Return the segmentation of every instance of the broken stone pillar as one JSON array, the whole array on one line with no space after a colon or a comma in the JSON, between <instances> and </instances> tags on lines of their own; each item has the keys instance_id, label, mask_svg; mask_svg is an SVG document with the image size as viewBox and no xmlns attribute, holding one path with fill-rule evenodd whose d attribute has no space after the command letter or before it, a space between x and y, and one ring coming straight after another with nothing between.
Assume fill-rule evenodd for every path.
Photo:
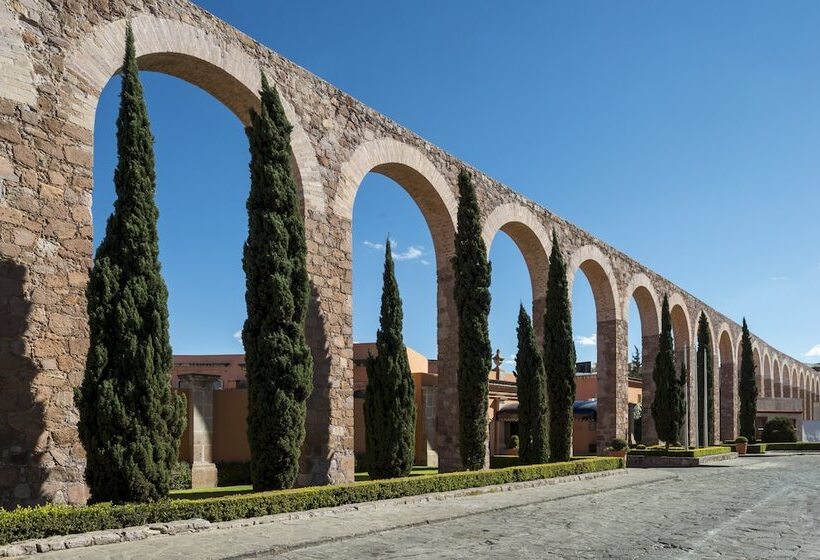
<instances>
[{"instance_id":1,"label":"broken stone pillar","mask_svg":"<svg viewBox=\"0 0 820 560\"><path fill-rule=\"evenodd\" d=\"M178 387L189 390L190 408L189 426L192 464L192 488L205 488L217 486L217 469L213 461L213 393L215 384L220 379L219 375L200 373L179 375L180 382Z\"/></svg>"}]
</instances>

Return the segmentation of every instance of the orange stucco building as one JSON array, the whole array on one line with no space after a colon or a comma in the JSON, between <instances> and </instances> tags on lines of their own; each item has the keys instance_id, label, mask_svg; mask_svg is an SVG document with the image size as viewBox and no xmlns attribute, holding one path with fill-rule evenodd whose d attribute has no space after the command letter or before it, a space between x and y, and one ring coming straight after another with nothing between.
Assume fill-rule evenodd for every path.
<instances>
[{"instance_id":1,"label":"orange stucco building","mask_svg":"<svg viewBox=\"0 0 820 560\"><path fill-rule=\"evenodd\" d=\"M247 395L244 355L175 355L171 376L172 387L189 397L189 427L183 435L180 458L194 463L197 454L190 431L194 420L191 403L192 387L189 381L194 378L211 388L213 396L209 420L211 433L209 446L204 451L213 463L250 461L250 453L246 435ZM415 465L438 466L435 439L438 362L427 358L411 348L407 348L408 360L415 385L416 419ZM489 371L488 446L491 455L516 455L512 436L518 436L518 416L517 383L515 374L497 367ZM597 417L596 409L597 377L590 364L579 364L581 372L576 375L576 401L572 451L577 455L596 453ZM354 451L360 469L365 450L364 398L367 385L366 360L369 353L375 353L375 343L355 343L354 348ZM641 402L641 382L629 379L630 410Z\"/></svg>"}]
</instances>

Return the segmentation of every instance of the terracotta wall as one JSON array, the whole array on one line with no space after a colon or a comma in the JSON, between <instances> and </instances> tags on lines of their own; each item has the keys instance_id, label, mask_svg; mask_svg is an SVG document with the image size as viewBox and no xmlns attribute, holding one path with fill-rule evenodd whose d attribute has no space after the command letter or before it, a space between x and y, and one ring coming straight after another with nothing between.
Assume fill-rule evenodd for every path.
<instances>
[{"instance_id":1,"label":"terracotta wall","mask_svg":"<svg viewBox=\"0 0 820 560\"><path fill-rule=\"evenodd\" d=\"M228 389L224 390L214 391L214 462L250 461L250 453L247 436L247 423L248 391L244 389Z\"/></svg>"}]
</instances>

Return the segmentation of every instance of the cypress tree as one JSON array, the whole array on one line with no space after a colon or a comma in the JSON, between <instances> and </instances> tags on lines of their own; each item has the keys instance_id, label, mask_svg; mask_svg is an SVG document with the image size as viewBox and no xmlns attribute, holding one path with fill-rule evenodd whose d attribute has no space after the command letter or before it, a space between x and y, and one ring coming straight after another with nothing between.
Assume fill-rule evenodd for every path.
<instances>
[{"instance_id":1,"label":"cypress tree","mask_svg":"<svg viewBox=\"0 0 820 560\"><path fill-rule=\"evenodd\" d=\"M651 406L652 413L659 439L666 443L667 448L673 443L677 443L685 418L685 395L686 371L685 364L681 364L681 378L676 377L674 361L674 353L671 320L668 298L665 294L663 301L661 319L661 332L659 336L659 350L655 360L653 375L656 390L654 400Z\"/></svg>"},{"instance_id":2,"label":"cypress tree","mask_svg":"<svg viewBox=\"0 0 820 560\"><path fill-rule=\"evenodd\" d=\"M86 477L93 501L134 502L154 501L166 496L169 490L171 469L177 460L179 442L186 420L184 400L171 392L169 372L173 361L168 328L167 290L161 274L157 229L158 211L154 199L156 184L152 136L137 67L132 29L128 24L117 130L118 163L114 177L117 198L106 226L105 236L96 253L87 291L90 341L83 384L74 394L79 413L79 434L87 454Z\"/></svg>"},{"instance_id":3,"label":"cypress tree","mask_svg":"<svg viewBox=\"0 0 820 560\"><path fill-rule=\"evenodd\" d=\"M742 331L740 365L739 384L738 388L739 394L739 421L740 435L747 437L752 442L756 440L756 430L755 426L756 412L756 402L758 394L756 375L756 366L754 362L751 337L744 317L742 325Z\"/></svg>"},{"instance_id":4,"label":"cypress tree","mask_svg":"<svg viewBox=\"0 0 820 560\"><path fill-rule=\"evenodd\" d=\"M290 126L277 93L262 75L261 112L251 111L251 123L246 132L249 140L251 187L247 205L250 229L244 246L243 265L246 276L246 295L247 317L243 330L248 391L248 438L251 455L251 477L255 491L291 487L298 475L300 450L305 436L306 401L312 390L312 357L305 338L304 327L309 295L305 234L296 185L290 165Z\"/></svg>"},{"instance_id":5,"label":"cypress tree","mask_svg":"<svg viewBox=\"0 0 820 560\"><path fill-rule=\"evenodd\" d=\"M701 313L699 320L697 337L698 341L697 361L698 389L698 429L699 438L703 431L702 425L703 419L703 387L705 382L707 393L707 403L708 441L701 444L705 446L714 441L714 401L713 397L714 377L713 367L714 363L711 337L708 320L705 314ZM704 381L704 362L705 361L706 378Z\"/></svg>"},{"instance_id":6,"label":"cypress tree","mask_svg":"<svg viewBox=\"0 0 820 560\"><path fill-rule=\"evenodd\" d=\"M459 347L457 372L459 400L460 438L460 452L463 465L467 470L477 470L484 467L487 454L486 446L488 421L487 414L492 350L489 342L488 319L490 307L490 291L491 269L483 237L478 202L470 174L463 169L458 176L459 197L453 266L455 278L454 285L454 296L458 319L458 333Z\"/></svg>"},{"instance_id":7,"label":"cypress tree","mask_svg":"<svg viewBox=\"0 0 820 560\"><path fill-rule=\"evenodd\" d=\"M522 304L519 311L517 335L518 339L518 350L516 358L516 366L520 446L519 451L519 460L522 465L546 463L549 459L549 448L548 439L549 435L546 373L529 317Z\"/></svg>"},{"instance_id":8,"label":"cypress tree","mask_svg":"<svg viewBox=\"0 0 820 560\"><path fill-rule=\"evenodd\" d=\"M416 419L415 388L402 333L403 315L401 298L395 276L390 242L388 238L386 246L380 318L380 325L376 339L376 356L369 355L366 364L368 381L364 404L364 415L366 431L366 459L368 471L372 479L390 478L409 475L413 464L415 449L415 425Z\"/></svg>"},{"instance_id":9,"label":"cypress tree","mask_svg":"<svg viewBox=\"0 0 820 560\"><path fill-rule=\"evenodd\" d=\"M572 331L572 322L569 298L566 264L555 233L553 230L546 299L546 309L544 317L544 363L547 376L550 422L549 444L550 444L550 461L568 461L571 457L572 446L573 408L576 387L575 382L576 357Z\"/></svg>"}]
</instances>

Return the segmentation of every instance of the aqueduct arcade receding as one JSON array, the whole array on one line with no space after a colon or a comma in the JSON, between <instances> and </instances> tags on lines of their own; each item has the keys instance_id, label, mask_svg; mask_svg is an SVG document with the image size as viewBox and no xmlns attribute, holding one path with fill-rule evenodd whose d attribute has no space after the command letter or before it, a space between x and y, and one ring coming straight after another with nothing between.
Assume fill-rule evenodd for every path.
<instances>
[{"instance_id":1,"label":"aqueduct arcade receding","mask_svg":"<svg viewBox=\"0 0 820 560\"><path fill-rule=\"evenodd\" d=\"M438 268L438 340L440 375L437 403L437 444L442 470L459 468L455 359L457 348L450 262L457 201L456 175L465 164L185 0L78 3L70 10L61 10L53 3L0 1L0 269L0 371L4 389L0 405L0 502L84 501L84 452L78 441L72 391L81 382L88 343L85 288L92 256L91 205L94 113L101 90L120 65L126 17L133 21L140 67L173 75L207 90L246 123L249 108L256 106L260 69L267 74L280 93L293 127L292 156L303 193L313 298L307 329L316 363L301 476L302 483L334 483L353 480L353 445L351 207L360 179L371 170L391 177L411 194L431 228ZM542 313L551 233L554 229L570 262L569 275L582 271L593 287L598 325L599 399L599 444L627 432L627 305L634 294L641 318L644 353L656 350L660 297L670 294L678 361L691 364L698 316L705 311L713 330L715 369L719 374L715 398L720 438L736 434L736 397L739 325L646 267L473 168L488 243L499 229L510 235L521 250L530 273L535 314ZM756 359L778 360L784 393L804 399L806 415L818 397L816 372L755 338ZM643 394L651 401L652 385L647 382Z\"/></svg>"}]
</instances>

